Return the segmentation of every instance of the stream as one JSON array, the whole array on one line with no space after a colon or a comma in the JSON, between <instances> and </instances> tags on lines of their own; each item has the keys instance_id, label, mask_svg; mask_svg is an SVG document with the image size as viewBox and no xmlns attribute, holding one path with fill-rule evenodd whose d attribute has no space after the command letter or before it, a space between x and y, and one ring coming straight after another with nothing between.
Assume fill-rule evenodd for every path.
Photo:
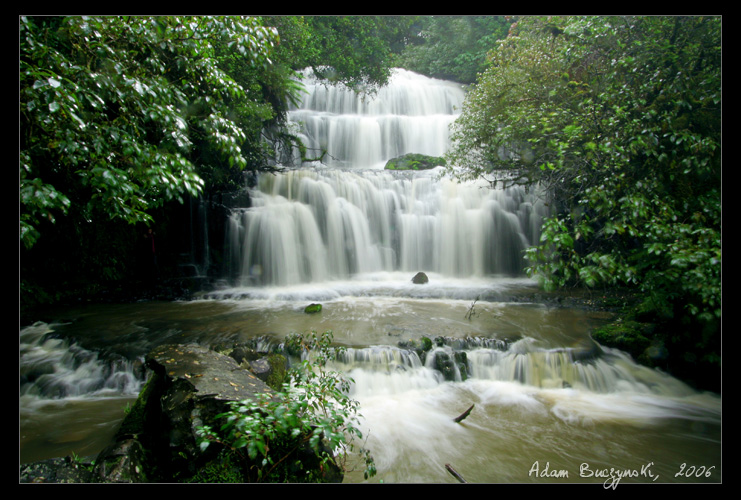
<instances>
[{"instance_id":1,"label":"stream","mask_svg":"<svg viewBox=\"0 0 741 500\"><path fill-rule=\"evenodd\" d=\"M479 279L475 287L432 275L427 285L412 285L400 275L382 275L344 282L276 290L224 289L190 302L157 302L121 305L96 305L57 311L58 322L29 326L21 330L20 463L58 456L95 454L108 442L143 383L140 361L153 346L172 342L208 345L256 339L265 344L280 344L289 333L332 330L336 344L345 346L351 357L335 367L354 380L351 396L360 403L361 423L379 472L370 482L401 483L447 483L457 481L444 467L447 463L470 483L604 483L620 471L618 482L721 482L721 398L714 394L697 392L672 377L637 365L625 354L605 348L596 359L588 355L592 345L589 331L608 319L603 313L500 300L476 300L485 290L501 299L533 286L528 280L507 278ZM449 381L402 346L403 342L423 337L448 339L443 348L466 352L470 376ZM309 315L302 308L317 297L324 297L322 313ZM461 424L452 420L473 404L475 408ZM364 482L361 472L350 472L344 482Z\"/></svg>"}]
</instances>

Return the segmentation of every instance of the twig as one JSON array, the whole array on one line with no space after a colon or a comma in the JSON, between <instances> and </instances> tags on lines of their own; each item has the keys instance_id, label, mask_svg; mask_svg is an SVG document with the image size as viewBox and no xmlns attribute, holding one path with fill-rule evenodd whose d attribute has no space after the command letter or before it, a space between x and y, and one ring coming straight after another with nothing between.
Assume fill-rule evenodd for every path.
<instances>
[{"instance_id":1,"label":"twig","mask_svg":"<svg viewBox=\"0 0 741 500\"><path fill-rule=\"evenodd\" d=\"M454 422L459 423L467 417L471 412L475 405L471 405L466 411L456 418L455 417Z\"/></svg>"},{"instance_id":2,"label":"twig","mask_svg":"<svg viewBox=\"0 0 741 500\"><path fill-rule=\"evenodd\" d=\"M470 320L475 313L475 305L479 298L478 295L477 297L472 303L468 311L465 316L466 319Z\"/></svg>"},{"instance_id":3,"label":"twig","mask_svg":"<svg viewBox=\"0 0 741 500\"><path fill-rule=\"evenodd\" d=\"M455 477L458 481L462 483L466 483L466 480L456 471L453 468L450 464L445 464L445 466L449 473Z\"/></svg>"}]
</instances>

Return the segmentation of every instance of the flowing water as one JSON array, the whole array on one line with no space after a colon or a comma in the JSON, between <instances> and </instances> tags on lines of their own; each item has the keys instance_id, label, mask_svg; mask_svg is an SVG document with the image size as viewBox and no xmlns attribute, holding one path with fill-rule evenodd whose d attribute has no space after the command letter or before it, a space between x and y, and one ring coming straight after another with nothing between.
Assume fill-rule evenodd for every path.
<instances>
[{"instance_id":1,"label":"flowing water","mask_svg":"<svg viewBox=\"0 0 741 500\"><path fill-rule=\"evenodd\" d=\"M92 305L48 313L57 321L24 327L20 333L20 459L22 463L55 456L95 454L108 442L145 380L140 360L157 344L180 342L211 345L256 339L264 347L278 346L291 332L332 331L336 343L348 349L336 367L353 379L352 396L360 402L361 425L379 472L370 482L456 483L446 464L470 482L503 483L590 482L613 486L633 482L721 482L721 397L695 391L673 378L638 365L623 353L595 345L589 331L610 318L599 313L528 303L535 284L522 276L522 249L537 241L539 223L547 212L538 194L518 190L494 191L477 184L460 184L431 172L388 173L380 168L385 159L407 152L441 155L449 143L447 131L464 96L458 86L401 71L375 99L361 99L337 89L311 85L303 106L290 114L308 144L331 152L326 162L263 177L249 190L251 206L235 207L228 221L229 267L236 271L229 285L187 302ZM448 379L435 369L432 355L421 357L406 345L425 336L436 341L433 352L465 355L466 365L456 365ZM418 270L426 272L430 282L419 286L410 280ZM302 310L311 302L321 302L322 313L308 315ZM350 472L345 482L364 482L361 472ZM453 420L473 405L470 415L458 424Z\"/></svg>"}]
</instances>

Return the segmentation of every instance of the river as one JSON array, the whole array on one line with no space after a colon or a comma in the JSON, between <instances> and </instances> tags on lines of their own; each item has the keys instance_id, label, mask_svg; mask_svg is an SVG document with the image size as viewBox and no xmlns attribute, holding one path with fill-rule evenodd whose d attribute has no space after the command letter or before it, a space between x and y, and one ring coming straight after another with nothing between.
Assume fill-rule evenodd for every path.
<instances>
[{"instance_id":1,"label":"river","mask_svg":"<svg viewBox=\"0 0 741 500\"><path fill-rule=\"evenodd\" d=\"M137 361L156 344L176 342L210 345L258 338L265 344L280 344L288 333L333 330L335 341L366 360L337 367L354 380L352 396L361 403L362 425L379 472L370 482L441 483L455 481L444 465L452 465L469 483L603 482L605 478L581 476L612 469L644 472L621 482L719 482L721 478L721 399L717 395L695 391L667 375L639 366L621 352L608 350L596 360L578 358L590 343L589 330L607 320L603 314L523 302L475 301L475 297L462 298L461 283L432 276L428 285L412 285L400 276L384 276L384 287L373 281L374 296L363 294L346 295L348 289L369 291L371 279L312 288L326 297L341 290L346 294L324 301L322 313L307 316L302 309L309 301L295 299L295 293L312 298L306 286L293 291L293 298L228 299L223 294L194 301L119 305L96 305L57 311L58 323L31 326L21 331L21 371L34 379L21 385L21 463L57 456L96 454L112 436L143 381ZM449 346L467 353L471 377L449 382L431 367L404 356L403 342L423 336L447 338ZM470 292L478 294L486 287L503 296L533 286L527 280L492 278ZM453 419L473 404L475 408L463 422L454 424ZM362 475L351 473L345 482L362 482ZM692 476L680 475L684 464L694 472Z\"/></svg>"}]
</instances>

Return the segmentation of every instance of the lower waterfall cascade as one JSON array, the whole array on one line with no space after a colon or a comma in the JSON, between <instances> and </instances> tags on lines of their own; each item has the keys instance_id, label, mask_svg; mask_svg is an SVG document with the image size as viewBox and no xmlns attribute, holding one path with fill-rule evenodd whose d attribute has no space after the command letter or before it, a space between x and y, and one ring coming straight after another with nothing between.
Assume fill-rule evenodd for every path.
<instances>
[{"instance_id":1,"label":"lower waterfall cascade","mask_svg":"<svg viewBox=\"0 0 741 500\"><path fill-rule=\"evenodd\" d=\"M465 277L495 275L521 276L524 266L523 251L539 238L539 225L546 212L542 202L522 189L490 190L479 184L463 185L448 179L437 180L432 172L412 177L380 171L299 170L261 177L258 186L251 191L252 206L243 210L234 210L228 222L228 246L233 268L239 269L240 286L261 285L279 286L346 278L359 274L385 272L433 272L453 277Z\"/></svg>"}]
</instances>

